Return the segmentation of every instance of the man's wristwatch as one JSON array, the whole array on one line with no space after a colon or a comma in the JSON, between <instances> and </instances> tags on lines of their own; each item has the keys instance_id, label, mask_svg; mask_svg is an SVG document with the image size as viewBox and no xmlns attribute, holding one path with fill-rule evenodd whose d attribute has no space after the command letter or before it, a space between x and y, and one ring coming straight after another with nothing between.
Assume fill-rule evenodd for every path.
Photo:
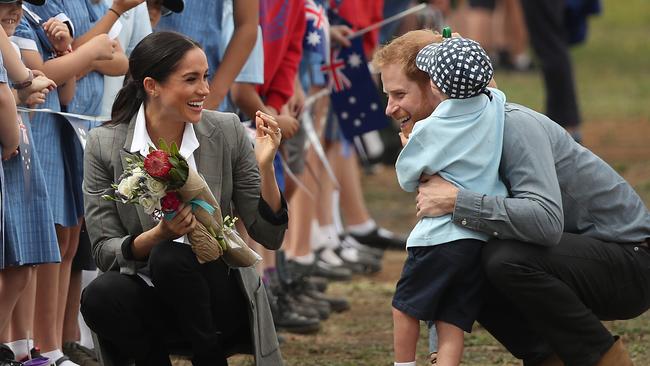
<instances>
[{"instance_id":1,"label":"man's wristwatch","mask_svg":"<svg viewBox=\"0 0 650 366\"><path fill-rule=\"evenodd\" d=\"M12 88L17 89L15 90L23 89L30 86L34 77L33 73L31 69L28 69L28 77L23 81L17 83L13 83L11 84Z\"/></svg>"}]
</instances>

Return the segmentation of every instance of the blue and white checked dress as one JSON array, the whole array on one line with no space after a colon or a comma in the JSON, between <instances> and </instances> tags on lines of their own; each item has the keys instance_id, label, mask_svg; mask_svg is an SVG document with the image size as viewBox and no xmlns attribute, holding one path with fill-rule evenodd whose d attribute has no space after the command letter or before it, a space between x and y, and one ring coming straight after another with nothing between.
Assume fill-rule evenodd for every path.
<instances>
[{"instance_id":1,"label":"blue and white checked dress","mask_svg":"<svg viewBox=\"0 0 650 366\"><path fill-rule=\"evenodd\" d=\"M66 15L72 22L74 29L74 39L88 32L95 24L109 9L102 0L95 3L90 0L48 0L44 6L31 6L30 8L44 20L54 17L62 13ZM103 75L95 71L93 71L77 81L74 98L67 107L68 112L93 116L98 116L101 112L101 106L103 94Z\"/></svg>"},{"instance_id":2,"label":"blue and white checked dress","mask_svg":"<svg viewBox=\"0 0 650 366\"><path fill-rule=\"evenodd\" d=\"M3 197L5 211L4 222L4 245L0 245L0 270L9 266L25 265L60 262L60 254L51 211L49 207L46 187L37 153L32 149L30 170L28 170L31 196L26 195L21 154L7 161L3 162L2 166L5 179ZM0 57L0 82L7 83L7 76ZM29 127L29 121L23 120L26 129L21 132L27 134L28 140L32 141L31 131Z\"/></svg>"},{"instance_id":3,"label":"blue and white checked dress","mask_svg":"<svg viewBox=\"0 0 650 366\"><path fill-rule=\"evenodd\" d=\"M77 225L79 218L83 216L83 198L81 188L81 183L83 175L81 169L83 160L82 149L74 131L64 118L54 114L46 113L35 113L31 122L34 149L39 158L54 220L54 223L66 227ZM36 32L42 32L42 28L29 22L26 12L15 32L14 36L35 41L39 52L45 61L49 59L51 46L43 38L38 36ZM38 107L51 109L57 111L61 111L57 89L48 94L44 103ZM29 7L29 3L24 5Z\"/></svg>"}]
</instances>

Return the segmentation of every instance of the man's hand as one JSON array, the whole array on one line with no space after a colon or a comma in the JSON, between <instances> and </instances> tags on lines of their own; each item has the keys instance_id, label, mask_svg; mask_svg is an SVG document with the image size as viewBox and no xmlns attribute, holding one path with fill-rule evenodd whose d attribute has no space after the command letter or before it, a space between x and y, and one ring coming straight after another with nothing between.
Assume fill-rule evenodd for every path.
<instances>
[{"instance_id":1,"label":"man's hand","mask_svg":"<svg viewBox=\"0 0 650 366\"><path fill-rule=\"evenodd\" d=\"M416 199L417 218L420 219L424 217L436 217L453 213L454 208L459 189L454 185L436 174L431 176L423 175L421 178Z\"/></svg>"}]
</instances>

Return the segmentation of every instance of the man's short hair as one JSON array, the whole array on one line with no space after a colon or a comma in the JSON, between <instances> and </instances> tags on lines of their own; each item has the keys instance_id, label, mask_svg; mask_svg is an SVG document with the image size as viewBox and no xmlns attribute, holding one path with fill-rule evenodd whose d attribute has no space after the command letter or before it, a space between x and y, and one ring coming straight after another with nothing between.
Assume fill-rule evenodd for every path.
<instances>
[{"instance_id":1,"label":"man's short hair","mask_svg":"<svg viewBox=\"0 0 650 366\"><path fill-rule=\"evenodd\" d=\"M379 70L388 65L401 65L406 76L410 79L421 84L428 84L430 79L427 73L418 69L415 60L419 51L429 44L442 41L442 37L439 33L426 29L424 30L416 30L408 32L401 36L394 39L384 46L379 49L375 54L372 61L372 65L374 69Z\"/></svg>"}]
</instances>

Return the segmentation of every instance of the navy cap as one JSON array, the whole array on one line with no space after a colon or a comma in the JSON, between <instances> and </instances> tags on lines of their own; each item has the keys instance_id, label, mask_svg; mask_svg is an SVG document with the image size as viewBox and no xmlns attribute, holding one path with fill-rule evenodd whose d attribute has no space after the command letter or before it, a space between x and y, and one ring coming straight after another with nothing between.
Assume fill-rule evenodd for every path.
<instances>
[{"instance_id":1,"label":"navy cap","mask_svg":"<svg viewBox=\"0 0 650 366\"><path fill-rule=\"evenodd\" d=\"M419 51L416 57L416 66L421 70L428 73L436 86L444 93L451 98L460 99L473 97L485 91L494 73L492 64L487 54L479 44L472 40L458 37L445 39L440 43L429 44Z\"/></svg>"}]
</instances>

